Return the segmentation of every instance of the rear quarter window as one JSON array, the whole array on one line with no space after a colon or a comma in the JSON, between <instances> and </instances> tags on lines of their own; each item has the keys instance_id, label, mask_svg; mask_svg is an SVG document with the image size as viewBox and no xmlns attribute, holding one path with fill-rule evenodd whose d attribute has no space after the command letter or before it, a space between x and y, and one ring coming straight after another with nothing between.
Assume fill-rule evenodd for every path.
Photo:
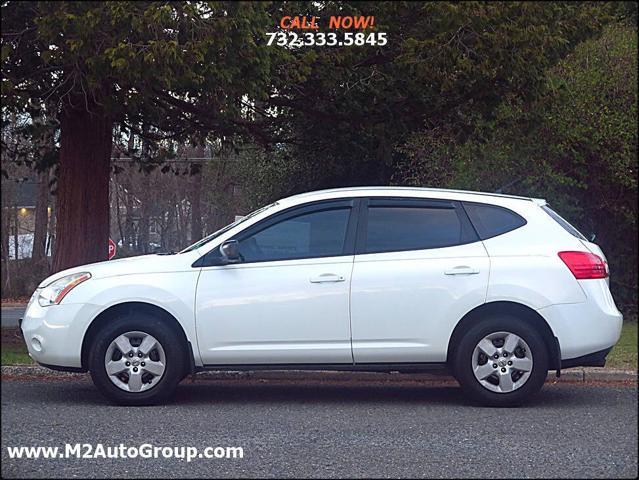
<instances>
[{"instance_id":1,"label":"rear quarter window","mask_svg":"<svg viewBox=\"0 0 639 480\"><path fill-rule=\"evenodd\" d=\"M527 223L525 219L516 213L506 208L493 205L465 202L463 203L464 208L468 215L480 238L483 240L503 234L514 230L523 226Z\"/></svg>"}]
</instances>

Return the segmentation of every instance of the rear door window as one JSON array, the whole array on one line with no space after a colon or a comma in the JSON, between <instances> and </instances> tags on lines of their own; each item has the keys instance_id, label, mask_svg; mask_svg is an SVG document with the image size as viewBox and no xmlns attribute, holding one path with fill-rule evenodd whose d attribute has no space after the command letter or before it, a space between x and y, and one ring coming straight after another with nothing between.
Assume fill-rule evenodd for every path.
<instances>
[{"instance_id":1,"label":"rear door window","mask_svg":"<svg viewBox=\"0 0 639 480\"><path fill-rule=\"evenodd\" d=\"M410 201L395 200L388 202L381 200L371 200L368 210L365 232L366 240L363 253L379 253L383 252L417 250L448 247L462 244L477 240L466 220L461 218L455 206L451 202L433 203L421 203L417 201Z\"/></svg>"},{"instance_id":2,"label":"rear door window","mask_svg":"<svg viewBox=\"0 0 639 480\"><path fill-rule=\"evenodd\" d=\"M519 228L527 223L525 219L516 213L503 207L493 205L467 202L462 203L474 227L482 240L503 234Z\"/></svg>"}]
</instances>

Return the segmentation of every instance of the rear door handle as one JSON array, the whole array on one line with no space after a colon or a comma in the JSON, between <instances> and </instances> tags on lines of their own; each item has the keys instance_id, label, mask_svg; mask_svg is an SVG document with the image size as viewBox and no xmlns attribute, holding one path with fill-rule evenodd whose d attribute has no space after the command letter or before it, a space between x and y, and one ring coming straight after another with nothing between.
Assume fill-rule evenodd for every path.
<instances>
[{"instance_id":1,"label":"rear door handle","mask_svg":"<svg viewBox=\"0 0 639 480\"><path fill-rule=\"evenodd\" d=\"M309 278L311 283L322 283L341 282L345 281L345 277L334 274L327 273L317 276Z\"/></svg>"},{"instance_id":2,"label":"rear door handle","mask_svg":"<svg viewBox=\"0 0 639 480\"><path fill-rule=\"evenodd\" d=\"M458 266L448 270L444 271L445 275L466 275L479 274L479 270L466 266Z\"/></svg>"}]
</instances>

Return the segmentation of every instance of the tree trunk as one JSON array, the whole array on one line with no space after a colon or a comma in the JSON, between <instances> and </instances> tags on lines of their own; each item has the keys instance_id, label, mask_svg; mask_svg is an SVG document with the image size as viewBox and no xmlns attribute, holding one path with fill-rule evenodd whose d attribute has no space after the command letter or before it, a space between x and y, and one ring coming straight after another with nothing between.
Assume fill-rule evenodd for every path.
<instances>
[{"instance_id":1,"label":"tree trunk","mask_svg":"<svg viewBox=\"0 0 639 480\"><path fill-rule=\"evenodd\" d=\"M84 97L74 97L73 107L67 103L61 115L60 127L61 131L58 190L57 195L57 222L56 245L52 270L55 272L75 266L108 259L109 220L109 190L110 160L112 144L112 122L98 105L88 100L88 112Z\"/></svg>"},{"instance_id":2,"label":"tree trunk","mask_svg":"<svg viewBox=\"0 0 639 480\"><path fill-rule=\"evenodd\" d=\"M149 233L150 221L149 223L150 211L149 205L150 201L149 197L150 183L150 174L146 172L142 172L140 198L141 204L140 208L139 231L139 240L140 252L145 254L150 253L149 240Z\"/></svg>"},{"instance_id":3,"label":"tree trunk","mask_svg":"<svg viewBox=\"0 0 639 480\"><path fill-rule=\"evenodd\" d=\"M51 263L48 258L49 254L52 258L55 250L55 240L56 234L55 236L56 218L56 209L53 208L48 220L48 242L46 250L47 258L50 269L51 267Z\"/></svg>"},{"instance_id":4,"label":"tree trunk","mask_svg":"<svg viewBox=\"0 0 639 480\"><path fill-rule=\"evenodd\" d=\"M47 238L48 216L49 182L49 178L48 169L39 174L37 190L37 195L35 205L35 219L34 240L32 254L32 260L35 265L43 265L46 261L46 244Z\"/></svg>"},{"instance_id":5,"label":"tree trunk","mask_svg":"<svg viewBox=\"0 0 639 480\"><path fill-rule=\"evenodd\" d=\"M6 257L8 260L9 254L9 243L10 221L10 211L8 207L6 209L3 205L2 212L2 224L0 233L2 238L0 247L3 255L2 256L3 260Z\"/></svg>"},{"instance_id":6,"label":"tree trunk","mask_svg":"<svg viewBox=\"0 0 639 480\"><path fill-rule=\"evenodd\" d=\"M14 230L13 234L14 244L14 258L16 261L16 266L19 258L19 228L18 213L18 209L15 205L12 210L13 212L13 222Z\"/></svg>"},{"instance_id":7,"label":"tree trunk","mask_svg":"<svg viewBox=\"0 0 639 480\"><path fill-rule=\"evenodd\" d=\"M175 251L175 240L177 233L176 204L177 200L174 191L170 196L170 203L168 207L167 224L167 242L166 251Z\"/></svg>"},{"instance_id":8,"label":"tree trunk","mask_svg":"<svg viewBox=\"0 0 639 480\"><path fill-rule=\"evenodd\" d=\"M136 239L134 225L134 203L132 195L132 188L130 180L130 176L132 173L132 169L127 168L125 172L125 176L123 184L123 203L125 208L124 217L124 234L125 238L124 245L127 249L135 250L136 246Z\"/></svg>"},{"instance_id":9,"label":"tree trunk","mask_svg":"<svg viewBox=\"0 0 639 480\"><path fill-rule=\"evenodd\" d=\"M122 223L120 201L120 189L121 189L119 181L116 174L114 184L114 192L111 193L115 196L115 209L116 221L120 238L120 241L123 246L126 245L126 240L124 236L124 232Z\"/></svg>"},{"instance_id":10,"label":"tree trunk","mask_svg":"<svg viewBox=\"0 0 639 480\"><path fill-rule=\"evenodd\" d=\"M9 245L10 217L9 212L9 208L5 206L3 201L2 210L2 224L1 232L2 238L1 242L2 258L5 270L5 274L3 275L4 283L1 290L6 293L10 290L11 286L10 258Z\"/></svg>"},{"instance_id":11,"label":"tree trunk","mask_svg":"<svg viewBox=\"0 0 639 480\"><path fill-rule=\"evenodd\" d=\"M202 238L203 234L202 229L202 215L201 202L202 180L202 162L196 168L195 172L192 176L192 188L190 189L191 217L191 221L190 242L192 243L197 241ZM205 148L199 148L195 150L197 157L203 158L205 154Z\"/></svg>"}]
</instances>

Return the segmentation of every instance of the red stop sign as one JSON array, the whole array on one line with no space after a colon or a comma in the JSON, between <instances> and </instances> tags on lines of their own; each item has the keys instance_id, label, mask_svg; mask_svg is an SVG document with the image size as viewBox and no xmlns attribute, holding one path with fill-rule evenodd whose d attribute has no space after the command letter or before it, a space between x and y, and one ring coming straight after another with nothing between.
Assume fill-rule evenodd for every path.
<instances>
[{"instance_id":1,"label":"red stop sign","mask_svg":"<svg viewBox=\"0 0 639 480\"><path fill-rule=\"evenodd\" d=\"M108 246L108 258L109 260L113 258L115 256L116 252L116 246L115 242L111 239L109 239Z\"/></svg>"}]
</instances>

